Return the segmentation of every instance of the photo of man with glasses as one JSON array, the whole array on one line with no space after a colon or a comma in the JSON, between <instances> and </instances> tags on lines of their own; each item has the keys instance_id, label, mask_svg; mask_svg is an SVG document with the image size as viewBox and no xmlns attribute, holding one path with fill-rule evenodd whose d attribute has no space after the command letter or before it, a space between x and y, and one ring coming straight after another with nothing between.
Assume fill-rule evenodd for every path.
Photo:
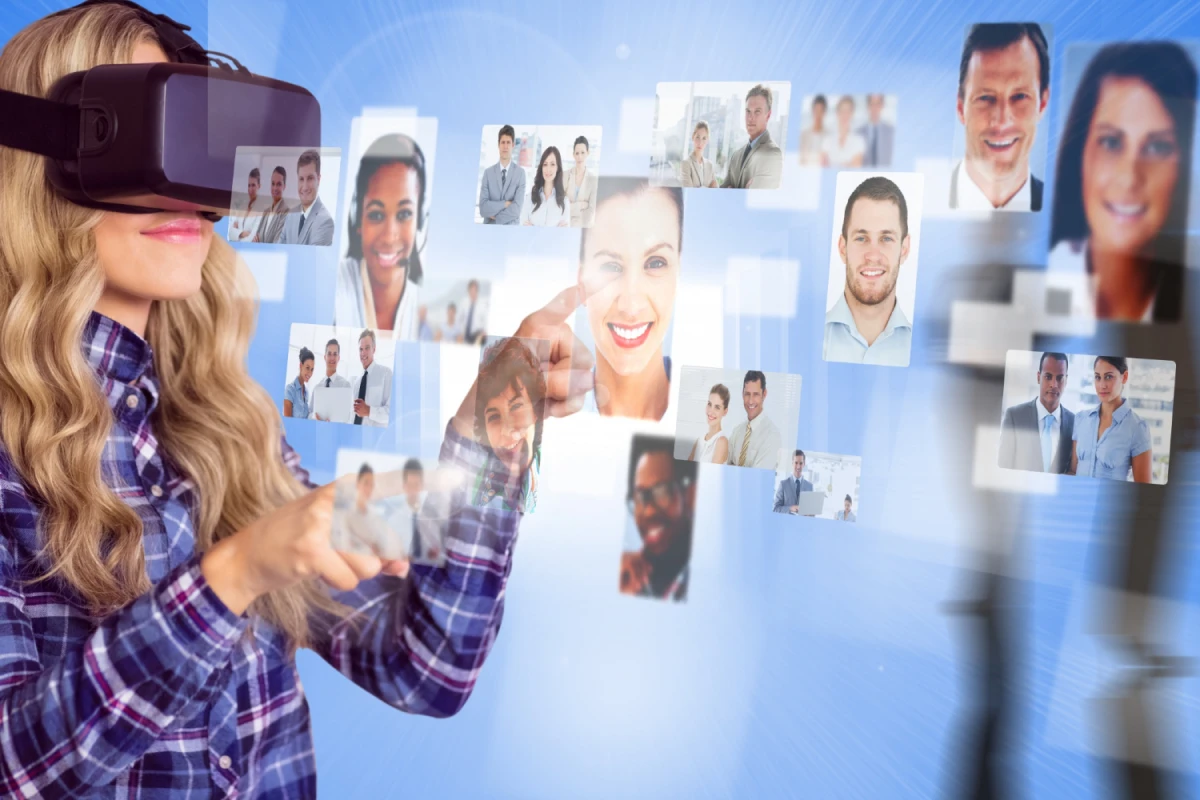
<instances>
[{"instance_id":1,"label":"photo of man with glasses","mask_svg":"<svg viewBox=\"0 0 1200 800\"><path fill-rule=\"evenodd\" d=\"M624 594L681 602L686 601L694 519L697 466L695 462L676 460L674 456L674 439L639 435L633 438L629 472L627 504L641 543L641 549L622 553L619 590Z\"/></svg>"}]
</instances>

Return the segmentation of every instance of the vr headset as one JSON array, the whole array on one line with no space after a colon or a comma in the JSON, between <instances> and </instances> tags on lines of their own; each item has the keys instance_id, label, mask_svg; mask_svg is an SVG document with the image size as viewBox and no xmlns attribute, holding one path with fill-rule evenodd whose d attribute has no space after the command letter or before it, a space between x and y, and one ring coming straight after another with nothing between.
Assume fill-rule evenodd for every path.
<instances>
[{"instance_id":1,"label":"vr headset","mask_svg":"<svg viewBox=\"0 0 1200 800\"><path fill-rule=\"evenodd\" d=\"M186 33L190 28L126 0L88 0L75 8L110 3L131 8L151 27L171 63L104 65L61 77L46 99L0 90L0 145L46 156L46 176L61 196L84 207L123 212L196 211L216 220L230 212L237 148L320 147L320 107L315 97L301 86L253 75L229 55L207 51Z\"/></svg>"}]
</instances>

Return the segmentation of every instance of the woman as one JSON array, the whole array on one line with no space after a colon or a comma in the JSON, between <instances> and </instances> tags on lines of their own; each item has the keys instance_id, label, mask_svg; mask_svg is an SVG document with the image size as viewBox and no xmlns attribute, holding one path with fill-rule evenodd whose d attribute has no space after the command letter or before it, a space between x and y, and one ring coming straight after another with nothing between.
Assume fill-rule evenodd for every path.
<instances>
[{"instance_id":1,"label":"woman","mask_svg":"<svg viewBox=\"0 0 1200 800\"><path fill-rule=\"evenodd\" d=\"M705 159L703 155L709 140L709 127L706 121L701 120L696 123L692 136L693 152L681 162L680 173L680 182L683 187L700 188L717 188L718 184L715 178L715 167L712 161Z\"/></svg>"},{"instance_id":2,"label":"woman","mask_svg":"<svg viewBox=\"0 0 1200 800\"><path fill-rule=\"evenodd\" d=\"M42 157L0 146L0 447L0 738L4 743L4 793L30 797L315 796L316 777L308 706L297 678L295 650L310 646L336 670L395 708L437 716L453 715L466 700L501 619L508 552L519 519L464 511L445 522L454 547L483 554L481 565L459 558L401 581L392 562L334 551L329 542L334 486L314 487L283 437L281 418L270 395L249 376L246 363L255 317L252 276L233 250L199 214L171 212L128 214L77 207L52 191ZM0 88L44 98L59 77L101 64L167 61L161 37L188 39L171 21L125 5L96 4L55 13L18 32L0 51ZM443 459L471 463L482 460L482 447L462 437L460 413L447 431ZM548 338L543 326L533 325L521 335ZM472 615L443 615L444 608L471 608ZM42 324L55 335L30 336Z\"/></svg>"},{"instance_id":3,"label":"woman","mask_svg":"<svg viewBox=\"0 0 1200 800\"><path fill-rule=\"evenodd\" d=\"M863 136L851 130L855 106L855 100L849 95L841 97L837 105L837 132L825 138L823 145L823 165L842 168L856 168L862 166L867 144Z\"/></svg>"},{"instance_id":4,"label":"woman","mask_svg":"<svg viewBox=\"0 0 1200 800\"><path fill-rule=\"evenodd\" d=\"M1093 57L1082 77L1069 112L1058 157L1051 236L1050 269L1078 276L1088 284L1095 318L1134 322L1173 321L1180 317L1197 81L1197 69L1183 48L1167 41L1107 45Z\"/></svg>"},{"instance_id":5,"label":"woman","mask_svg":"<svg viewBox=\"0 0 1200 800\"><path fill-rule=\"evenodd\" d=\"M288 384L285 391L284 408L284 416L305 419L309 418L311 410L311 396L308 392L306 385L311 378L315 368L315 357L313 352L306 347L301 347L299 353L299 370L297 378Z\"/></svg>"},{"instance_id":6,"label":"woman","mask_svg":"<svg viewBox=\"0 0 1200 800\"><path fill-rule=\"evenodd\" d=\"M251 240L256 231L261 213L261 208L255 208L260 187L260 169L256 167L249 172L247 191L247 199L245 205L234 209L229 226L229 240L238 242Z\"/></svg>"},{"instance_id":7,"label":"woman","mask_svg":"<svg viewBox=\"0 0 1200 800\"><path fill-rule=\"evenodd\" d=\"M645 178L613 177L599 179L596 220L582 235L579 280L587 296L586 310L596 354L594 406L604 415L660 420L667 410L671 360L663 355L664 341L672 319L680 266L683 219L683 194L680 188L652 187Z\"/></svg>"},{"instance_id":8,"label":"woman","mask_svg":"<svg viewBox=\"0 0 1200 800\"><path fill-rule=\"evenodd\" d=\"M1140 483L1151 483L1152 467L1151 437L1148 424L1136 414L1121 394L1130 377L1126 358L1099 355L1094 362L1094 386L1100 403L1097 407L1075 414L1071 466L1068 474L1126 480L1132 467L1133 481Z\"/></svg>"},{"instance_id":9,"label":"woman","mask_svg":"<svg viewBox=\"0 0 1200 800\"><path fill-rule=\"evenodd\" d=\"M418 145L411 137L401 134L388 134L374 141L360 159L348 229L349 243L346 256L339 265L335 311L335 324L389 331L399 340L416 340L418 336L418 312L423 271L417 237L424 231L426 179L424 155Z\"/></svg>"},{"instance_id":10,"label":"woman","mask_svg":"<svg viewBox=\"0 0 1200 800\"><path fill-rule=\"evenodd\" d=\"M722 431L722 420L728 413L730 397L730 391L723 384L716 384L711 388L706 407L706 414L708 422L708 431L695 442L687 460L708 463L726 464L728 456L728 439Z\"/></svg>"},{"instance_id":11,"label":"woman","mask_svg":"<svg viewBox=\"0 0 1200 800\"><path fill-rule=\"evenodd\" d=\"M825 154L825 141L831 135L824 127L823 121L827 110L827 101L824 95L819 94L813 99L811 109L813 120L811 129L801 131L800 156L802 164L814 166L829 166Z\"/></svg>"},{"instance_id":12,"label":"woman","mask_svg":"<svg viewBox=\"0 0 1200 800\"><path fill-rule=\"evenodd\" d=\"M575 167L566 175L565 191L570 204L570 227L591 227L594 216L594 207L596 191L596 176L587 170L586 163L590 149L590 145L586 137L581 135L574 141L573 152Z\"/></svg>"},{"instance_id":13,"label":"woman","mask_svg":"<svg viewBox=\"0 0 1200 800\"><path fill-rule=\"evenodd\" d=\"M530 198L531 202L522 204L521 224L527 226L568 227L570 223L571 211L571 203L567 198L561 166L561 157L558 149L551 145L543 151L536 171Z\"/></svg>"},{"instance_id":14,"label":"woman","mask_svg":"<svg viewBox=\"0 0 1200 800\"><path fill-rule=\"evenodd\" d=\"M485 443L499 463L476 476L474 496L476 505L491 506L528 513L535 509L540 459L540 450L546 398L546 382L538 359L523 341L510 337L493 344L484 352L479 372L476 396L476 434L479 441Z\"/></svg>"}]
</instances>

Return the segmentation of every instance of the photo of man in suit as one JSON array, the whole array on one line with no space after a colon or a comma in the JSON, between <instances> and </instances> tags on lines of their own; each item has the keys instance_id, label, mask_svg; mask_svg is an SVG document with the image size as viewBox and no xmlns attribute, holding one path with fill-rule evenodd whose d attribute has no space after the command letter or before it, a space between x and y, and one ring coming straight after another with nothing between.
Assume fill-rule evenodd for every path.
<instances>
[{"instance_id":1,"label":"photo of man in suit","mask_svg":"<svg viewBox=\"0 0 1200 800\"><path fill-rule=\"evenodd\" d=\"M856 131L864 139L866 146L863 162L863 167L891 167L894 137L894 127L881 118L885 101L884 95L876 93L867 95L867 105L869 121Z\"/></svg>"},{"instance_id":2,"label":"photo of man in suit","mask_svg":"<svg viewBox=\"0 0 1200 800\"><path fill-rule=\"evenodd\" d=\"M745 374L742 395L747 421L736 426L729 439L728 465L775 469L781 458L782 436L779 428L764 411L767 394L766 376L762 371L750 370Z\"/></svg>"},{"instance_id":3,"label":"photo of man in suit","mask_svg":"<svg viewBox=\"0 0 1200 800\"><path fill-rule=\"evenodd\" d=\"M973 25L966 38L960 63L957 109L958 120L965 127L965 158L952 170L950 207L954 209L984 210L1041 211L1044 183L1030 172L1030 155L1036 139L1038 125L1047 107L1049 96L1050 59L1047 40L1040 26L1034 23L990 23Z\"/></svg>"},{"instance_id":4,"label":"photo of man in suit","mask_svg":"<svg viewBox=\"0 0 1200 800\"><path fill-rule=\"evenodd\" d=\"M802 450L798 449L793 452L793 475L781 481L775 495L773 511L777 513L799 514L799 493L815 491L813 485L809 480L803 478L806 457Z\"/></svg>"},{"instance_id":5,"label":"photo of man in suit","mask_svg":"<svg viewBox=\"0 0 1200 800\"><path fill-rule=\"evenodd\" d=\"M286 169L282 166L277 166L273 171L271 177L271 190L272 202L270 206L264 210L252 241L262 243L278 243L282 234L289 210L287 203L283 196L286 185L287 176Z\"/></svg>"},{"instance_id":6,"label":"photo of man in suit","mask_svg":"<svg viewBox=\"0 0 1200 800\"><path fill-rule=\"evenodd\" d=\"M1007 408L1002 421L998 466L1009 469L1064 474L1070 466L1074 425L1074 414L1061 405L1060 399L1068 378L1068 357L1065 353L1045 352L1041 355L1037 377L1039 396L1030 401Z\"/></svg>"},{"instance_id":7,"label":"photo of man in suit","mask_svg":"<svg viewBox=\"0 0 1200 800\"><path fill-rule=\"evenodd\" d=\"M314 149L303 151L297 162L297 188L300 200L300 207L289 214L284 225L279 244L327 246L332 244L335 222L318 195L321 178L321 155Z\"/></svg>"},{"instance_id":8,"label":"photo of man in suit","mask_svg":"<svg viewBox=\"0 0 1200 800\"><path fill-rule=\"evenodd\" d=\"M757 189L776 189L780 186L783 158L782 150L772 139L766 128L771 116L773 99L771 89L758 83L747 92L745 104L745 126L750 139L748 144L730 155L728 167L720 188Z\"/></svg>"},{"instance_id":9,"label":"photo of man in suit","mask_svg":"<svg viewBox=\"0 0 1200 800\"><path fill-rule=\"evenodd\" d=\"M478 208L485 224L518 225L520 218L522 204L525 197L526 177L521 166L512 162L511 157L515 139L515 131L512 125L504 125L500 130L498 138L499 161L485 171L481 180Z\"/></svg>"}]
</instances>

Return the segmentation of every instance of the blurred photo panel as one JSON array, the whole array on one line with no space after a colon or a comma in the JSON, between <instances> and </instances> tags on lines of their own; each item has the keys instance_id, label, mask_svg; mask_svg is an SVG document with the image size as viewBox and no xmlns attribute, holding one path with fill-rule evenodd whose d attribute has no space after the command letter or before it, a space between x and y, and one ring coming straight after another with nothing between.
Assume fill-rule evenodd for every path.
<instances>
[{"instance_id":1,"label":"blurred photo panel","mask_svg":"<svg viewBox=\"0 0 1200 800\"><path fill-rule=\"evenodd\" d=\"M891 168L893 158L898 100L895 95L873 93L864 95L834 94L820 94L805 96L802 103L799 157L802 165L841 169L852 168Z\"/></svg>"}]
</instances>

